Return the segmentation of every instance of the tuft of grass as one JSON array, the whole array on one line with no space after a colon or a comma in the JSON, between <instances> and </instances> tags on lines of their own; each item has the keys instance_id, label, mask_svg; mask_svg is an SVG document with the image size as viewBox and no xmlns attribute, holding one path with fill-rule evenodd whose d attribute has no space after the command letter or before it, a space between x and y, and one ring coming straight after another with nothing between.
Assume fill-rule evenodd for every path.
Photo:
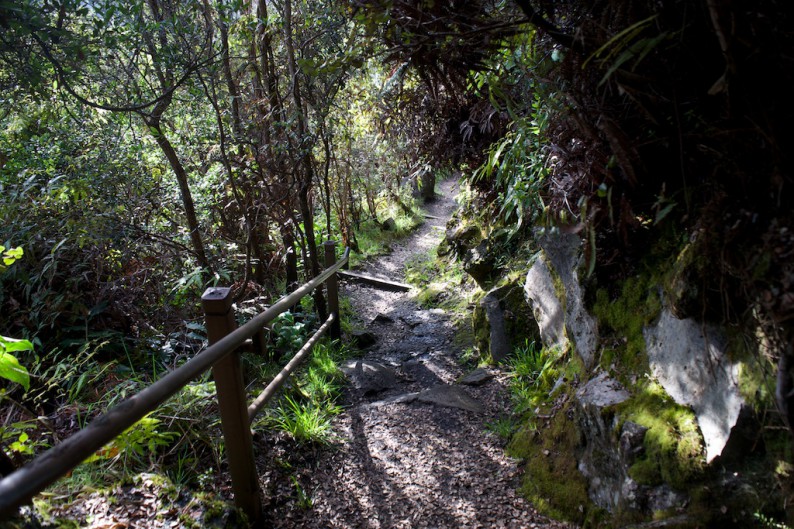
<instances>
[{"instance_id":1,"label":"tuft of grass","mask_svg":"<svg viewBox=\"0 0 794 529\"><path fill-rule=\"evenodd\" d=\"M285 431L300 444L329 444L333 439L332 419L341 410L335 403L341 392L343 375L339 367L340 362L354 356L350 347L338 341L330 341L324 340L315 346L307 366L301 371L292 387L271 412L268 421L273 427Z\"/></svg>"},{"instance_id":2,"label":"tuft of grass","mask_svg":"<svg viewBox=\"0 0 794 529\"><path fill-rule=\"evenodd\" d=\"M300 391L304 397L317 401L323 401L334 400L339 391L340 385L335 381L335 377L326 373L327 368L315 366L312 366L307 369L306 373L300 382ZM335 367L335 364L331 364Z\"/></svg>"},{"instance_id":3,"label":"tuft of grass","mask_svg":"<svg viewBox=\"0 0 794 529\"><path fill-rule=\"evenodd\" d=\"M524 345L516 348L512 356L507 363L511 380L509 386L516 413L522 414L527 412L549 399L549 393L559 372L556 366L559 359L557 354L552 350L537 347L535 343L527 340Z\"/></svg>"},{"instance_id":4,"label":"tuft of grass","mask_svg":"<svg viewBox=\"0 0 794 529\"><path fill-rule=\"evenodd\" d=\"M282 405L275 408L271 420L274 426L288 433L300 444L313 444L328 445L333 439L333 431L331 417L339 412L339 408L328 402L318 404L310 400L302 403L288 395L283 398Z\"/></svg>"},{"instance_id":5,"label":"tuft of grass","mask_svg":"<svg viewBox=\"0 0 794 529\"><path fill-rule=\"evenodd\" d=\"M294 475L290 475L290 479L292 482L295 489L296 496L297 498L296 503L299 508L305 510L310 510L313 506L313 500L310 494L306 492L297 479Z\"/></svg>"},{"instance_id":6,"label":"tuft of grass","mask_svg":"<svg viewBox=\"0 0 794 529\"><path fill-rule=\"evenodd\" d=\"M486 431L493 433L505 441L509 441L517 430L519 425L519 423L517 419L511 416L505 416L486 423L485 426Z\"/></svg>"}]
</instances>

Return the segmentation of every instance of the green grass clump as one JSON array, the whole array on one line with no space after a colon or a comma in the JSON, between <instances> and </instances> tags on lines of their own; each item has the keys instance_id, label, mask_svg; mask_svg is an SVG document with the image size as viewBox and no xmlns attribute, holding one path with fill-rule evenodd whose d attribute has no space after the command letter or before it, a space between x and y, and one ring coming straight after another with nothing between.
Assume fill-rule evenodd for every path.
<instances>
[{"instance_id":1,"label":"green grass clump","mask_svg":"<svg viewBox=\"0 0 794 529\"><path fill-rule=\"evenodd\" d=\"M300 444L328 444L333 440L332 416L338 414L340 409L328 401L318 403L312 400L301 402L289 396L285 396L280 406L276 407L271 419L273 425L289 434Z\"/></svg>"},{"instance_id":2,"label":"green grass clump","mask_svg":"<svg viewBox=\"0 0 794 529\"><path fill-rule=\"evenodd\" d=\"M490 421L485 424L485 429L504 440L509 441L517 430L519 425L518 421L515 417L507 416Z\"/></svg>"},{"instance_id":3,"label":"green grass clump","mask_svg":"<svg viewBox=\"0 0 794 529\"><path fill-rule=\"evenodd\" d=\"M288 388L278 404L270 412L265 422L271 426L286 432L299 444L318 444L323 445L331 443L334 438L332 424L333 417L339 413L340 409L336 402L341 392L343 375L339 367L339 363L352 356L352 350L339 342L325 340L316 345L307 364L297 377L294 383Z\"/></svg>"},{"instance_id":4,"label":"green grass clump","mask_svg":"<svg viewBox=\"0 0 794 529\"><path fill-rule=\"evenodd\" d=\"M549 393L560 372L557 366L559 356L556 351L536 346L535 342L526 340L523 346L516 348L507 363L510 380L509 387L514 406L515 413L523 414L532 410L551 399Z\"/></svg>"}]
</instances>

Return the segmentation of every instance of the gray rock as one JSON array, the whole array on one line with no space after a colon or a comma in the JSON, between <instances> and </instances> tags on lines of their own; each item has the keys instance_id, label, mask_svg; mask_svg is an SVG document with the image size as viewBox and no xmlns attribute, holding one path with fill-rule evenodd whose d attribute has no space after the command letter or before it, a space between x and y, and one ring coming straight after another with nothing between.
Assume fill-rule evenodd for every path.
<instances>
[{"instance_id":1,"label":"gray rock","mask_svg":"<svg viewBox=\"0 0 794 529\"><path fill-rule=\"evenodd\" d=\"M629 398L629 393L621 386L619 382L608 377L606 373L602 372L597 376L589 381L581 388L577 392L577 397L583 405L592 405L601 408L614 405L623 402Z\"/></svg>"},{"instance_id":2,"label":"gray rock","mask_svg":"<svg viewBox=\"0 0 794 529\"><path fill-rule=\"evenodd\" d=\"M584 263L584 257L581 247L582 242L578 235L570 234L563 234L555 236L546 236L541 239L541 245L562 284L565 294L566 329L569 339L572 339L577 352L587 367L593 367L595 360L595 352L597 344L597 327L595 319L588 313L584 305L584 295L579 280L578 271Z\"/></svg>"},{"instance_id":3,"label":"gray rock","mask_svg":"<svg viewBox=\"0 0 794 529\"><path fill-rule=\"evenodd\" d=\"M381 224L381 229L385 231L394 231L396 228L396 221L392 218L388 218L382 223Z\"/></svg>"},{"instance_id":4,"label":"gray rock","mask_svg":"<svg viewBox=\"0 0 794 529\"><path fill-rule=\"evenodd\" d=\"M399 320L408 325L413 331L418 327L421 329L426 329L432 327L436 329L440 321L446 321L449 317L443 309L429 309L414 311L404 316L400 316Z\"/></svg>"},{"instance_id":5,"label":"gray rock","mask_svg":"<svg viewBox=\"0 0 794 529\"><path fill-rule=\"evenodd\" d=\"M648 504L648 509L653 512L667 511L685 506L688 500L688 495L675 491L665 484L652 489L648 494L647 500Z\"/></svg>"},{"instance_id":6,"label":"gray rock","mask_svg":"<svg viewBox=\"0 0 794 529\"><path fill-rule=\"evenodd\" d=\"M457 408L481 414L484 410L483 406L469 395L464 389L459 386L453 385L440 385L420 392L417 397L417 401L448 407Z\"/></svg>"},{"instance_id":7,"label":"gray rock","mask_svg":"<svg viewBox=\"0 0 794 529\"><path fill-rule=\"evenodd\" d=\"M512 350L511 340L506 328L505 321L504 312L500 305L499 297L495 291L491 291L479 302L485 311L490 333L489 340L489 348L492 359L496 362L500 362L509 355Z\"/></svg>"},{"instance_id":8,"label":"gray rock","mask_svg":"<svg viewBox=\"0 0 794 529\"><path fill-rule=\"evenodd\" d=\"M625 421L622 428L619 443L621 456L624 463L627 467L633 464L636 458L644 452L644 441L648 428L640 425L632 421Z\"/></svg>"},{"instance_id":9,"label":"gray rock","mask_svg":"<svg viewBox=\"0 0 794 529\"><path fill-rule=\"evenodd\" d=\"M644 329L644 333L651 370L665 390L678 404L692 407L695 414L706 445L706 461L710 462L721 454L730 436L731 430L736 423L744 402L738 389L738 365L731 363L726 352L724 341L714 329L690 319L682 320L676 318L670 310L664 309L656 326Z\"/></svg>"},{"instance_id":10,"label":"gray rock","mask_svg":"<svg viewBox=\"0 0 794 529\"><path fill-rule=\"evenodd\" d=\"M394 320L390 317L382 313L378 313L373 319L373 323L392 323Z\"/></svg>"},{"instance_id":11,"label":"gray rock","mask_svg":"<svg viewBox=\"0 0 794 529\"><path fill-rule=\"evenodd\" d=\"M446 240L448 240L451 246L457 249L462 248L467 249L472 248L478 244L482 237L480 229L474 225L467 225L461 224L446 230Z\"/></svg>"},{"instance_id":12,"label":"gray rock","mask_svg":"<svg viewBox=\"0 0 794 529\"><path fill-rule=\"evenodd\" d=\"M492 360L500 362L507 358L517 344L521 344L526 341L539 343L541 340L538 326L534 319L532 312L524 297L522 280L508 280L500 283L500 286L489 291L474 308L472 319L475 346L483 354L490 354Z\"/></svg>"},{"instance_id":13,"label":"gray rock","mask_svg":"<svg viewBox=\"0 0 794 529\"><path fill-rule=\"evenodd\" d=\"M462 377L458 382L463 385L478 386L483 385L495 377L484 368L478 368L473 371Z\"/></svg>"},{"instance_id":14,"label":"gray rock","mask_svg":"<svg viewBox=\"0 0 794 529\"><path fill-rule=\"evenodd\" d=\"M587 367L592 367L595 360L595 351L597 343L597 324L584 307L583 296L577 273L583 259L578 236L568 236L544 237L541 241L543 250L527 274L524 288L525 296L531 307L539 326L544 346L564 348L571 342Z\"/></svg>"},{"instance_id":15,"label":"gray rock","mask_svg":"<svg viewBox=\"0 0 794 529\"><path fill-rule=\"evenodd\" d=\"M623 463L615 433L618 417L613 413L605 413L603 409L625 401L629 398L628 392L617 382L602 372L577 391L576 408L579 429L584 440L583 450L579 458L578 469L588 481L588 495L595 504L611 512L627 507L636 508L636 497L637 485L628 475L627 468Z\"/></svg>"},{"instance_id":16,"label":"gray rock","mask_svg":"<svg viewBox=\"0 0 794 529\"><path fill-rule=\"evenodd\" d=\"M363 360L351 360L342 365L341 370L350 381L353 387L365 393L376 393L394 387L397 383L397 376L394 370L380 364Z\"/></svg>"},{"instance_id":17,"label":"gray rock","mask_svg":"<svg viewBox=\"0 0 794 529\"><path fill-rule=\"evenodd\" d=\"M377 342L377 338L375 334L369 331L353 331L350 337L352 342L355 346L359 348L364 349L373 345Z\"/></svg>"},{"instance_id":18,"label":"gray rock","mask_svg":"<svg viewBox=\"0 0 794 529\"><path fill-rule=\"evenodd\" d=\"M410 393L398 395L386 398L379 401L373 402L368 404L368 406L377 407L392 404L409 404L417 400L419 395L418 391L413 393Z\"/></svg>"},{"instance_id":19,"label":"gray rock","mask_svg":"<svg viewBox=\"0 0 794 529\"><path fill-rule=\"evenodd\" d=\"M565 335L565 319L564 300L559 299L552 273L545 259L539 257L527 273L524 290L526 299L532 308L535 319L539 327L541 338L545 346L551 348L565 348L567 344L567 339Z\"/></svg>"},{"instance_id":20,"label":"gray rock","mask_svg":"<svg viewBox=\"0 0 794 529\"><path fill-rule=\"evenodd\" d=\"M466 251L463 257L462 262L464 270L482 287L492 281L498 270L494 255L489 250L488 245L488 241L484 240L475 247Z\"/></svg>"}]
</instances>

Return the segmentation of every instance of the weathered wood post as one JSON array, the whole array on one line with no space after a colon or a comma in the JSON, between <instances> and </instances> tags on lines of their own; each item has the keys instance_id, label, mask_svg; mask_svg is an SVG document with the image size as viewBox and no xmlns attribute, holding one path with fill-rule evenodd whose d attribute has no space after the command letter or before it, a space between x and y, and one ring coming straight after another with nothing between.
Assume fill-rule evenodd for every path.
<instances>
[{"instance_id":1,"label":"weathered wood post","mask_svg":"<svg viewBox=\"0 0 794 529\"><path fill-rule=\"evenodd\" d=\"M253 446L239 352L233 351L213 366L212 370L218 399L226 450L232 481L233 491L236 505L248 516L251 522L255 522L261 518L261 499L257 473L253 453ZM208 339L210 346L237 328L232 308L231 288L207 288L202 297Z\"/></svg>"},{"instance_id":2,"label":"weathered wood post","mask_svg":"<svg viewBox=\"0 0 794 529\"><path fill-rule=\"evenodd\" d=\"M332 339L339 339L341 336L341 327L339 310L338 289L337 273L333 273L326 281L326 285L328 301L328 309L329 313L334 315L335 318L331 325L329 332ZM326 268L330 267L336 264L335 241L326 241L323 243L325 254L325 264Z\"/></svg>"},{"instance_id":3,"label":"weathered wood post","mask_svg":"<svg viewBox=\"0 0 794 529\"><path fill-rule=\"evenodd\" d=\"M294 247L290 246L286 250L286 292L289 293L293 292L298 286L297 257Z\"/></svg>"}]
</instances>

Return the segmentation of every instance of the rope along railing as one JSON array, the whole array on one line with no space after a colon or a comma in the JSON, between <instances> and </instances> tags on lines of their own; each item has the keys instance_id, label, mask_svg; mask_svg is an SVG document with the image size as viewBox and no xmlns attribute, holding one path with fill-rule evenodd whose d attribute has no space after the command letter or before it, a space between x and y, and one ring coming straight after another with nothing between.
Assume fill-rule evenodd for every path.
<instances>
[{"instance_id":1,"label":"rope along railing","mask_svg":"<svg viewBox=\"0 0 794 529\"><path fill-rule=\"evenodd\" d=\"M308 354L321 336L330 331L332 338L340 337L338 294L336 272L349 261L349 248L337 263L335 255L335 243L327 241L324 245L326 269L319 275L253 318L237 329L232 308L231 290L227 288L210 288L202 295L209 345L206 350L148 387L107 411L81 430L0 481L0 516L11 515L15 509L74 468L133 425L211 367L215 381L224 438L236 505L244 511L253 522L261 516L261 498L256 471L250 425L256 415ZM238 349L252 339L263 347L261 336L265 326L324 283L326 285L329 315L325 322L249 407L246 398Z\"/></svg>"}]
</instances>

